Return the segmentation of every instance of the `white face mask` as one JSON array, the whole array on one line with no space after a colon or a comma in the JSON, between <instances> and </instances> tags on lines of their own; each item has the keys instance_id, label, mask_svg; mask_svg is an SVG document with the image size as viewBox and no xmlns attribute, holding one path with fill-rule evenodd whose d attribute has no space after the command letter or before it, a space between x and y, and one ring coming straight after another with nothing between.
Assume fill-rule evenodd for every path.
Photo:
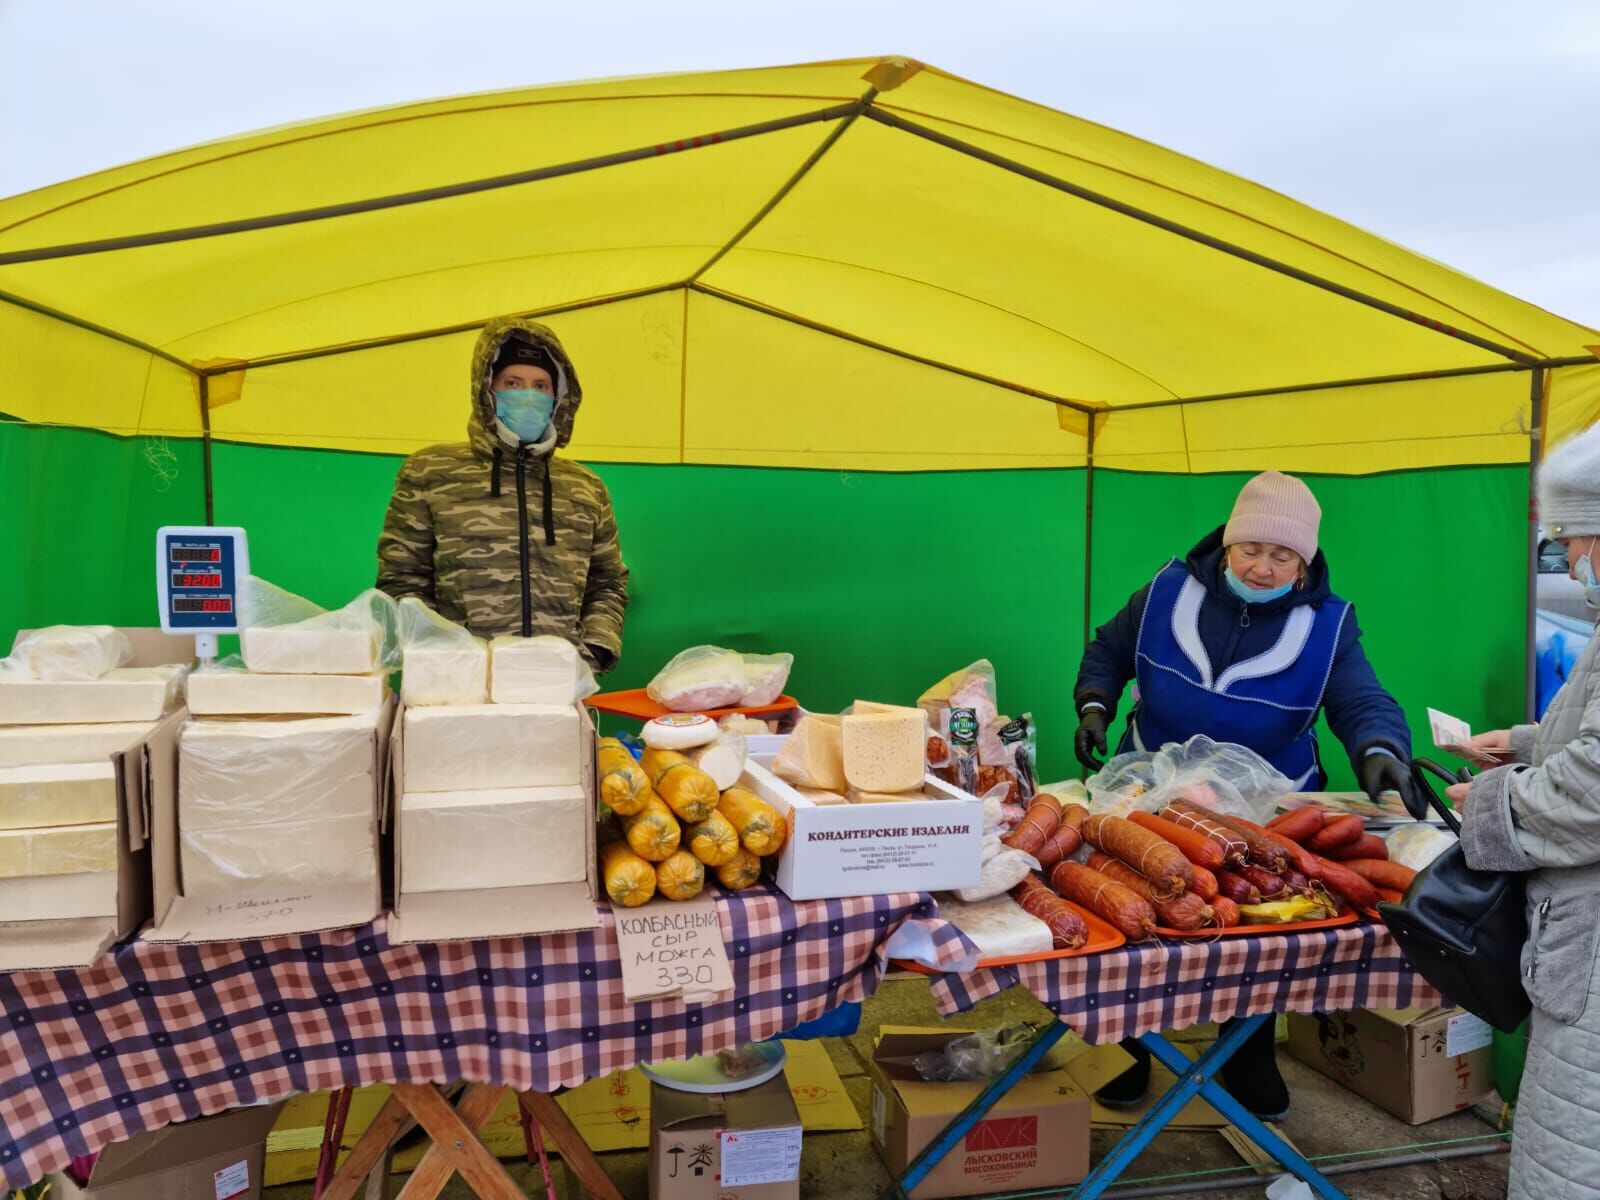
<instances>
[{"instance_id":1,"label":"white face mask","mask_svg":"<svg viewBox=\"0 0 1600 1200\"><path fill-rule=\"evenodd\" d=\"M1597 538L1591 536L1591 544L1587 553L1574 564L1573 571L1574 578L1584 587L1586 604L1591 609L1600 609L1600 582L1596 576L1596 570L1593 560Z\"/></svg>"}]
</instances>

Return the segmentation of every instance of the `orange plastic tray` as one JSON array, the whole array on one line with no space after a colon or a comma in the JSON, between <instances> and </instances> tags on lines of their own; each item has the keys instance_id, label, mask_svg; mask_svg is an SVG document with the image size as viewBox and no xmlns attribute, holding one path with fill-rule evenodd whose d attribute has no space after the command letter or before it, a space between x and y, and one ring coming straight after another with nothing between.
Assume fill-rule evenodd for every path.
<instances>
[{"instance_id":1,"label":"orange plastic tray","mask_svg":"<svg viewBox=\"0 0 1600 1200\"><path fill-rule=\"evenodd\" d=\"M608 714L646 721L674 713L650 699L645 688L595 694L584 701L589 707ZM758 717L780 714L797 709L800 703L794 698L785 694L772 704L763 706L730 707L704 710L703 715L717 719L727 715L736 714Z\"/></svg>"},{"instance_id":2,"label":"orange plastic tray","mask_svg":"<svg viewBox=\"0 0 1600 1200\"><path fill-rule=\"evenodd\" d=\"M1126 942L1125 936L1102 918L1069 901L1065 901L1083 918L1088 930L1088 940L1080 947L1043 952L1030 955L1006 956L978 959L977 968L1003 967L1085 956L1118 948ZM907 961L896 961L895 967L930 976L940 974L938 970L921 964Z\"/></svg>"},{"instance_id":3,"label":"orange plastic tray","mask_svg":"<svg viewBox=\"0 0 1600 1200\"><path fill-rule=\"evenodd\" d=\"M1190 931L1177 930L1158 926L1155 931L1156 935L1165 938L1183 940L1206 940L1218 937L1274 935L1341 927L1355 923L1360 915L1356 910L1341 915L1316 920L1273 924L1242 924L1219 929L1207 928Z\"/></svg>"}]
</instances>

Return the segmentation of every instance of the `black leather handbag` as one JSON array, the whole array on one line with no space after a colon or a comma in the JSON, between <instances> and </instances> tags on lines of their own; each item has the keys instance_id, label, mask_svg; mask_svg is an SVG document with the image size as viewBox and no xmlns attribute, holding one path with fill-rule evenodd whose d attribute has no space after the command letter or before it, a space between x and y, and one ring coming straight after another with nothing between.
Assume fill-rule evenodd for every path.
<instances>
[{"instance_id":1,"label":"black leather handbag","mask_svg":"<svg viewBox=\"0 0 1600 1200\"><path fill-rule=\"evenodd\" d=\"M1485 872L1469 868L1458 842L1420 872L1400 902L1380 902L1378 911L1415 970L1452 1002L1506 1033L1517 1029L1533 1006L1521 984L1520 954L1528 933L1525 905L1525 877L1518 873ZM1436 793L1426 776L1429 772L1450 783L1465 782L1472 778L1466 769L1455 775L1432 761L1413 760L1414 798L1407 801L1412 817L1422 820L1429 804L1458 836L1461 824Z\"/></svg>"}]
</instances>

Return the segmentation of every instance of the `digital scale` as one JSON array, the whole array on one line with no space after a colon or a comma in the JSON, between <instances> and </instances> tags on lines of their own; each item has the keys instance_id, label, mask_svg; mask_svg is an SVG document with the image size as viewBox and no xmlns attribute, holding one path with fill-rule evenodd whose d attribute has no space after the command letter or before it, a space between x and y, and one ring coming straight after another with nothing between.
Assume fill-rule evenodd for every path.
<instances>
[{"instance_id":1,"label":"digital scale","mask_svg":"<svg viewBox=\"0 0 1600 1200\"><path fill-rule=\"evenodd\" d=\"M156 570L161 629L168 634L194 634L197 659L211 661L217 655L217 636L240 632L240 591L249 571L246 531L241 527L167 526L158 529L156 541Z\"/></svg>"}]
</instances>

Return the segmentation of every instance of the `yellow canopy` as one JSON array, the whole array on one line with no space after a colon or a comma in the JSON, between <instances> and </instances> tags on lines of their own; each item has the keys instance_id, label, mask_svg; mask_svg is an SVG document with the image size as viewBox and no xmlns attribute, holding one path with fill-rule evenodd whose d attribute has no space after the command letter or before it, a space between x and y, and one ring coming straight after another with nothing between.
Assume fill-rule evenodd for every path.
<instances>
[{"instance_id":1,"label":"yellow canopy","mask_svg":"<svg viewBox=\"0 0 1600 1200\"><path fill-rule=\"evenodd\" d=\"M397 452L463 436L471 330L500 313L544 314L573 351L587 394L572 453L588 460L886 470L1083 466L1196 472L1264 467L1343 473L1527 459L1530 420L1558 436L1600 413L1599 335L1254 184L1159 147L900 58L580 83L427 102L259 132L185 150L0 201L0 411L33 422L282 445Z\"/></svg>"}]
</instances>

